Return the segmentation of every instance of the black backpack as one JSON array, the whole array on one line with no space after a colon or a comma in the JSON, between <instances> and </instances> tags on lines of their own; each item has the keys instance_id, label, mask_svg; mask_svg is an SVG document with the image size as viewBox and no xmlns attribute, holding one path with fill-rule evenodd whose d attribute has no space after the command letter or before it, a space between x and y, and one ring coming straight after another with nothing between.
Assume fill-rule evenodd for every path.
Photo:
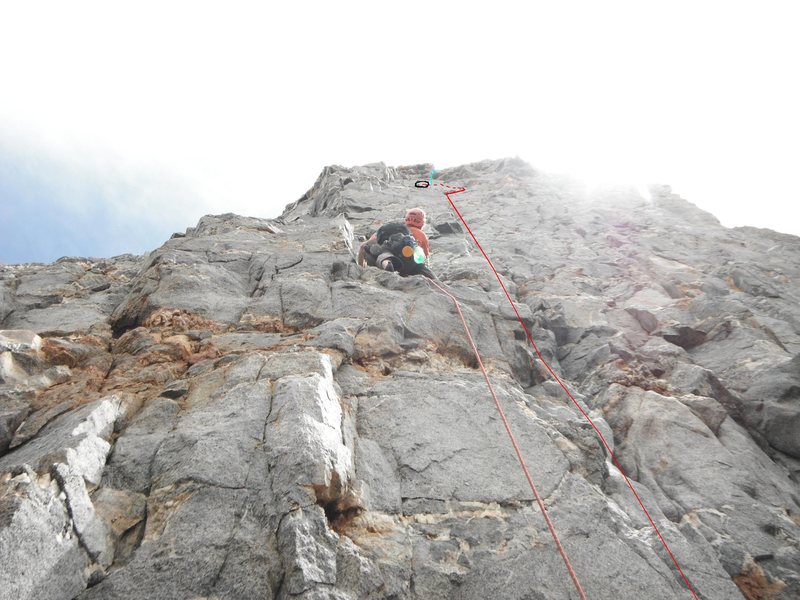
<instances>
[{"instance_id":1,"label":"black backpack","mask_svg":"<svg viewBox=\"0 0 800 600\"><path fill-rule=\"evenodd\" d=\"M376 236L379 244L384 244L394 235L399 233L414 239L414 245L416 245L416 241L407 226L403 223L388 223L379 227Z\"/></svg>"},{"instance_id":2,"label":"black backpack","mask_svg":"<svg viewBox=\"0 0 800 600\"><path fill-rule=\"evenodd\" d=\"M414 252L418 245L416 239L404 223L388 223L381 226L378 230L376 235L377 239L377 245L385 252L389 252L400 261L400 267L399 271L401 275L419 274L421 265L414 260ZM410 246L410 250L403 250Z\"/></svg>"}]
</instances>

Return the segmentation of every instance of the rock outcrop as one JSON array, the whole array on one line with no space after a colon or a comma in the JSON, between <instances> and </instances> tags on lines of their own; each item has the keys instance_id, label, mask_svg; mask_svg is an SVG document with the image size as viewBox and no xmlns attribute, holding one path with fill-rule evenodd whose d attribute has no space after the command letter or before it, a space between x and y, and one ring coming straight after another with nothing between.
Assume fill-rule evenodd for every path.
<instances>
[{"instance_id":1,"label":"rock outcrop","mask_svg":"<svg viewBox=\"0 0 800 600\"><path fill-rule=\"evenodd\" d=\"M692 598L684 582L592 428L537 359L491 270L437 186L417 188L414 181L428 179L431 165L391 168L379 164L353 168L327 167L309 192L273 221L229 215L208 216L145 257L124 256L104 260L64 258L51 265L0 266L0 599L216 598L335 599L565 599L578 597L515 458L453 304L425 279L358 267L352 259L361 239L414 205L427 210L434 272L457 298L562 541L590 599ZM517 159L472 164L438 173L436 182L467 188L453 199L492 259L543 356L603 432L701 599L786 600L800 595L800 238L752 228L725 229L714 218L660 186L647 199L633 189L589 189L571 180L538 172Z\"/></svg>"}]
</instances>

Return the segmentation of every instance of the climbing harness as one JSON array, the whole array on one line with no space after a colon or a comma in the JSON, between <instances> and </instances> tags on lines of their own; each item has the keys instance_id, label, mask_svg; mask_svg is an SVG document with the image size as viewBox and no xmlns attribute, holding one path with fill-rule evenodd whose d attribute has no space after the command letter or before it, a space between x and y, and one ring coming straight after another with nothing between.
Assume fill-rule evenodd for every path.
<instances>
[{"instance_id":1,"label":"climbing harness","mask_svg":"<svg viewBox=\"0 0 800 600\"><path fill-rule=\"evenodd\" d=\"M698 596L652 517L631 482L602 433L583 408L574 397L562 381L549 365L540 352L499 274L491 260L477 239L450 196L467 191L464 187L458 188L437 184L450 189L443 193L492 270L526 335L538 358L553 378L557 382L595 431L612 460L613 463L619 470L638 503L681 576L685 584L695 600L699 600ZM586 598L560 546L558 543L559 548L582 599ZM459 308L459 312L466 327L466 323ZM523 464L523 468L526 472L527 478L529 475ZM544 514L544 506L540 503L542 509ZM473 348L477 354L477 350L473 344ZM479 363L483 369L482 364L478 358ZM455 299L452 295L448 294L451 298ZM499 405L495 396L495 402ZM555 534L551 527L551 533ZM533 485L529 477L529 482Z\"/></svg>"},{"instance_id":2,"label":"climbing harness","mask_svg":"<svg viewBox=\"0 0 800 600\"><path fill-rule=\"evenodd\" d=\"M448 290L434 280L427 280L433 285L449 297L454 303L469 342L471 346L502 421L522 469L544 518L558 550L564 562L581 600L587 600L587 597L556 531L524 459L521 450L513 433L504 411L491 383L479 352L470 331L458 301Z\"/></svg>"}]
</instances>

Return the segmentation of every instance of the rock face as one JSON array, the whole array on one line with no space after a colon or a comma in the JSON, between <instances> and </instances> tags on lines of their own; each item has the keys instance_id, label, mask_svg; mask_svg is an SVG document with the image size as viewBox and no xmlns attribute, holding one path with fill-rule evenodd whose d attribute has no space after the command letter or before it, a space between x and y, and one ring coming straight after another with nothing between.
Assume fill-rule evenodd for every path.
<instances>
[{"instance_id":1,"label":"rock face","mask_svg":"<svg viewBox=\"0 0 800 600\"><path fill-rule=\"evenodd\" d=\"M428 180L431 165L392 168L380 164L354 168L327 167L311 190L275 220L210 215L147 256L0 267L0 599L113 598L485 599L566 599L578 597L519 467L453 304L425 279L359 268L352 259L361 239L415 205L427 210L433 270L459 301L488 373L579 578L591 599L691 598L691 594L594 431L537 359L496 280L439 187L416 188L415 180ZM468 190L452 197L495 265L543 356L604 433L700 599L789 600L800 593L800 239L765 230L724 228L712 217L663 188L652 188L647 199L633 189L589 190L574 181L537 172L517 159L473 164L440 172L435 181Z\"/></svg>"}]
</instances>

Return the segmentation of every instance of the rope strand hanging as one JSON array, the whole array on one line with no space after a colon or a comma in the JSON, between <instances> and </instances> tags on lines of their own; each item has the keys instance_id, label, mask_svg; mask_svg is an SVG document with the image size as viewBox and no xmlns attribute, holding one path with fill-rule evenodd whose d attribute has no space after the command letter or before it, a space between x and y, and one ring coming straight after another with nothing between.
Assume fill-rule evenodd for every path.
<instances>
[{"instance_id":1,"label":"rope strand hanging","mask_svg":"<svg viewBox=\"0 0 800 600\"><path fill-rule=\"evenodd\" d=\"M468 339L501 419L512 444L518 460L544 518L548 528L567 569L581 600L587 600L586 594L553 525L546 508L523 457L521 450L513 433L504 411L492 385L480 355L458 301L448 290L434 280L427 280L450 298L454 303Z\"/></svg>"},{"instance_id":2,"label":"rope strand hanging","mask_svg":"<svg viewBox=\"0 0 800 600\"><path fill-rule=\"evenodd\" d=\"M664 548L670 557L686 586L695 600L700 600L693 587L659 529L612 450L602 433L580 404L543 357L532 337L508 291L493 263L481 245L450 196L467 191L464 187L456 188L442 184L433 184L450 189L443 193L492 270L526 335L538 358L553 378L557 382L580 412L593 428L614 464L619 470Z\"/></svg>"}]
</instances>

